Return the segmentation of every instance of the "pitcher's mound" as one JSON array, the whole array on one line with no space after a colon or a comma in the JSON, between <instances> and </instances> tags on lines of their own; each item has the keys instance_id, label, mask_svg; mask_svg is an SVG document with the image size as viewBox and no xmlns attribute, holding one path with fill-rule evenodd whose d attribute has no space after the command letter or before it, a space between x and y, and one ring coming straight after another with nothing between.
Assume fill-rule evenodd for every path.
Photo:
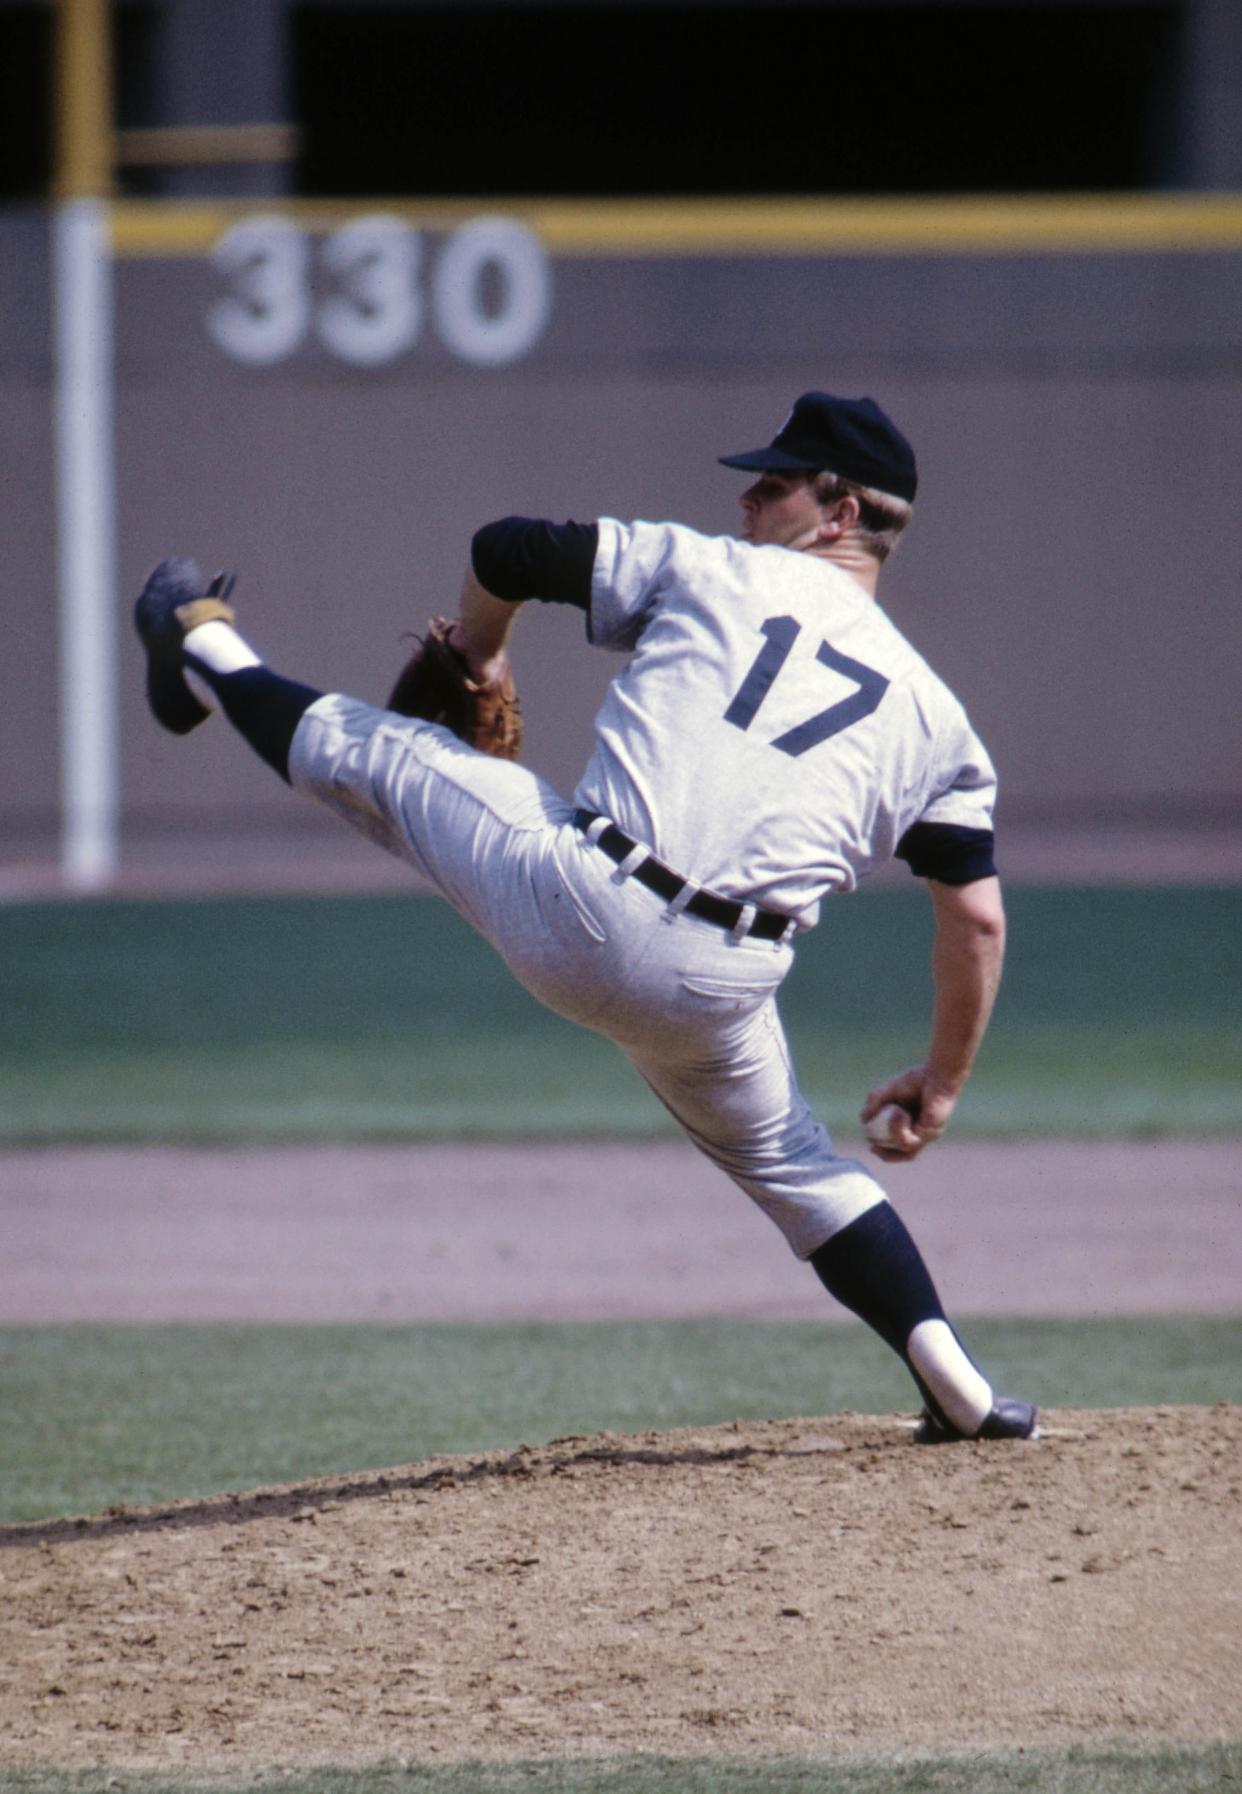
<instances>
[{"instance_id":1,"label":"pitcher's mound","mask_svg":"<svg viewBox=\"0 0 1242 1794\"><path fill-rule=\"evenodd\" d=\"M6 1530L2 1554L0 1761L32 1765L245 1766L607 1754L816 1754L1130 1739L1197 1740L1236 1736L1242 1671L1242 1581L1237 1574L1242 1498L1242 1406L1048 1413L1039 1443L916 1448L903 1421L848 1415L622 1437L605 1435L255 1494Z\"/></svg>"}]
</instances>

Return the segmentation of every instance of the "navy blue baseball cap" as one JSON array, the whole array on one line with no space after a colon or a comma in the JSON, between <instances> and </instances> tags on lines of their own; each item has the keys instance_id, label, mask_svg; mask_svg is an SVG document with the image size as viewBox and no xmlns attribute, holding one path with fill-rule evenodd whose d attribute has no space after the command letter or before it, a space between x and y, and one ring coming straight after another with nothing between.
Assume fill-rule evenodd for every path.
<instances>
[{"instance_id":1,"label":"navy blue baseball cap","mask_svg":"<svg viewBox=\"0 0 1242 1794\"><path fill-rule=\"evenodd\" d=\"M720 464L749 471L810 472L826 471L912 502L918 489L914 449L883 411L870 397L851 399L814 391L802 394L768 447L719 459Z\"/></svg>"}]
</instances>

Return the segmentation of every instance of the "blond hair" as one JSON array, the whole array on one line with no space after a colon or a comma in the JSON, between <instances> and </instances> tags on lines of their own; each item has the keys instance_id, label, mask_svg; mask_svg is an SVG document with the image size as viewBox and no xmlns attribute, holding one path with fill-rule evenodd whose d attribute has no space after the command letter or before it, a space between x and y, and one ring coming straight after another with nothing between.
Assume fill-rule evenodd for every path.
<instances>
[{"instance_id":1,"label":"blond hair","mask_svg":"<svg viewBox=\"0 0 1242 1794\"><path fill-rule=\"evenodd\" d=\"M853 496L859 505L859 521L855 533L861 547L881 564L888 558L911 517L913 508L910 502L890 493L862 485L826 470L812 476L811 481L816 502L826 506L845 496Z\"/></svg>"}]
</instances>

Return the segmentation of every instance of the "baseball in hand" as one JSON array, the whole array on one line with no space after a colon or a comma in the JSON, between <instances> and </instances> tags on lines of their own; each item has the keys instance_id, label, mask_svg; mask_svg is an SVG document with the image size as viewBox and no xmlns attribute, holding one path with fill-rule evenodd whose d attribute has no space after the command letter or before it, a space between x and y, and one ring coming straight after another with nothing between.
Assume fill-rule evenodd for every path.
<instances>
[{"instance_id":1,"label":"baseball in hand","mask_svg":"<svg viewBox=\"0 0 1242 1794\"><path fill-rule=\"evenodd\" d=\"M895 1145L894 1131L900 1121L908 1122L910 1117L900 1104L890 1103L883 1108L865 1124L866 1137L870 1143L880 1146L890 1147Z\"/></svg>"}]
</instances>

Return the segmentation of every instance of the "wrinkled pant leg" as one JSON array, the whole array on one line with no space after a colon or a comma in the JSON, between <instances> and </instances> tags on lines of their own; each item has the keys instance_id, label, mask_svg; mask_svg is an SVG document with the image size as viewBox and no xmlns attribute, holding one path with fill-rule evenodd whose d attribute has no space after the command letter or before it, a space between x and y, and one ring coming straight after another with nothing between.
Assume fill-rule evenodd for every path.
<instances>
[{"instance_id":1,"label":"wrinkled pant leg","mask_svg":"<svg viewBox=\"0 0 1242 1794\"><path fill-rule=\"evenodd\" d=\"M688 1051L683 1044L675 1055L660 1050L658 1043L624 1044L623 1051L691 1141L761 1208L782 1232L796 1256L806 1260L831 1237L885 1198L885 1191L858 1161L836 1154L827 1131L814 1118L798 1084L774 997L769 999L748 1016L711 1029Z\"/></svg>"},{"instance_id":2,"label":"wrinkled pant leg","mask_svg":"<svg viewBox=\"0 0 1242 1794\"><path fill-rule=\"evenodd\" d=\"M531 769L476 752L439 725L406 718L339 694L328 694L309 707L298 725L289 754L289 776L295 789L329 810L379 847L408 861L425 882L490 939L494 917L520 905L528 882L523 865L538 842L563 826L573 807Z\"/></svg>"},{"instance_id":3,"label":"wrinkled pant leg","mask_svg":"<svg viewBox=\"0 0 1242 1794\"><path fill-rule=\"evenodd\" d=\"M695 1144L767 1213L803 1260L885 1196L861 1164L838 1155L799 1091L774 998L708 1000L687 991L682 971L732 974L728 948L715 931L682 937L651 917L650 893L618 890L600 866L594 868L595 897L604 911L609 937L602 967L594 964L601 950L558 920L544 888L551 844L567 829L572 807L531 770L476 753L436 725L418 723L334 693L312 704L298 724L288 761L293 786L333 811L378 845L408 860L445 899L495 945L524 984L546 1003L611 1037Z\"/></svg>"}]
</instances>

